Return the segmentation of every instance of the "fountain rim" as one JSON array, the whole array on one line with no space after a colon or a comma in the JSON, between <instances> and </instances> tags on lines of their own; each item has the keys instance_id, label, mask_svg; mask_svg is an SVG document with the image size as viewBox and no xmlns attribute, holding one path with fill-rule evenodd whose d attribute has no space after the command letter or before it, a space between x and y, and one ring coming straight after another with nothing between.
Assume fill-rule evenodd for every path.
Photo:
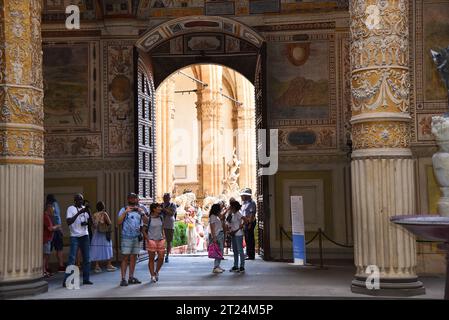
<instances>
[{"instance_id":1,"label":"fountain rim","mask_svg":"<svg viewBox=\"0 0 449 320\"><path fill-rule=\"evenodd\" d=\"M402 225L406 225L437 226L449 226L449 217L442 216L438 215L430 215L422 214L420 215L401 215L390 217L390 221L396 224Z\"/></svg>"}]
</instances>

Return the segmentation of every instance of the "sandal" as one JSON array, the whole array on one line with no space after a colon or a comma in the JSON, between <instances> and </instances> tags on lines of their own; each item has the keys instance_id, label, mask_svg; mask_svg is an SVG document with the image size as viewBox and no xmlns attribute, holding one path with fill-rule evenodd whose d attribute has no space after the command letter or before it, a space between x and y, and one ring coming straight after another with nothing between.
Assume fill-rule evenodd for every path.
<instances>
[{"instance_id":1,"label":"sandal","mask_svg":"<svg viewBox=\"0 0 449 320\"><path fill-rule=\"evenodd\" d=\"M117 268L111 265L112 266L107 266L107 270L108 272L112 272L117 270Z\"/></svg>"},{"instance_id":2,"label":"sandal","mask_svg":"<svg viewBox=\"0 0 449 320\"><path fill-rule=\"evenodd\" d=\"M141 280L140 282L137 278L133 277L131 278L129 278L128 283L131 284L141 284Z\"/></svg>"}]
</instances>

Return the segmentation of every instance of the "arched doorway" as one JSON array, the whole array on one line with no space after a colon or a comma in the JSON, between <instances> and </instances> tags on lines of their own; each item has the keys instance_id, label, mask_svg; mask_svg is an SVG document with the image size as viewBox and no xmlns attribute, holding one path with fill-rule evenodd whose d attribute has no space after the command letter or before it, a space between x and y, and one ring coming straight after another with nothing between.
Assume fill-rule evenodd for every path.
<instances>
[{"instance_id":1,"label":"arched doorway","mask_svg":"<svg viewBox=\"0 0 449 320\"><path fill-rule=\"evenodd\" d=\"M166 78L177 70L192 64L217 64L229 67L239 72L251 81L255 87L255 97L256 129L267 129L266 90L265 66L266 62L266 45L262 37L248 26L229 18L210 16L191 16L168 21L146 32L136 43L134 56L135 62L135 170L135 189L145 202L155 201L156 192L155 137L155 88ZM258 228L260 255L266 260L270 260L268 188L268 176L258 174L256 193ZM259 161L259 152L257 152L257 173L262 166ZM257 151L261 148L258 135L256 135Z\"/></svg>"}]
</instances>

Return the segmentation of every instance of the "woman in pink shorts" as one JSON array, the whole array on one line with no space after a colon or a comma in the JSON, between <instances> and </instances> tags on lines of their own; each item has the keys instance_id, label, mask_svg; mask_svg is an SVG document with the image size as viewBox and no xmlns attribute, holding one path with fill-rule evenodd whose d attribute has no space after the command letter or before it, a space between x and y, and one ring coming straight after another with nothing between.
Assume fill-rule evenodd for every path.
<instances>
[{"instance_id":1,"label":"woman in pink shorts","mask_svg":"<svg viewBox=\"0 0 449 320\"><path fill-rule=\"evenodd\" d=\"M165 249L165 237L163 225L163 218L161 214L161 207L158 203L154 203L150 205L150 217L148 222L147 231L145 235L147 243L147 249L149 253L149 269L151 277L151 282L157 282L159 279L159 272L162 266L164 261ZM158 256L156 270L155 269L155 258L156 252Z\"/></svg>"}]
</instances>

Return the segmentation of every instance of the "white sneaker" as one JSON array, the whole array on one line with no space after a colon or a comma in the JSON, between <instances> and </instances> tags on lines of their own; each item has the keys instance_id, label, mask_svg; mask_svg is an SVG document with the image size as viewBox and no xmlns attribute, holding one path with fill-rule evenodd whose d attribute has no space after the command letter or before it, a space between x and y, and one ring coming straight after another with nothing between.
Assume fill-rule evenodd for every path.
<instances>
[{"instance_id":1,"label":"white sneaker","mask_svg":"<svg viewBox=\"0 0 449 320\"><path fill-rule=\"evenodd\" d=\"M224 271L224 270L218 267L213 269L213 273L223 273Z\"/></svg>"},{"instance_id":2,"label":"white sneaker","mask_svg":"<svg viewBox=\"0 0 449 320\"><path fill-rule=\"evenodd\" d=\"M151 282L156 283L157 281L155 276L152 276L151 278Z\"/></svg>"}]
</instances>

